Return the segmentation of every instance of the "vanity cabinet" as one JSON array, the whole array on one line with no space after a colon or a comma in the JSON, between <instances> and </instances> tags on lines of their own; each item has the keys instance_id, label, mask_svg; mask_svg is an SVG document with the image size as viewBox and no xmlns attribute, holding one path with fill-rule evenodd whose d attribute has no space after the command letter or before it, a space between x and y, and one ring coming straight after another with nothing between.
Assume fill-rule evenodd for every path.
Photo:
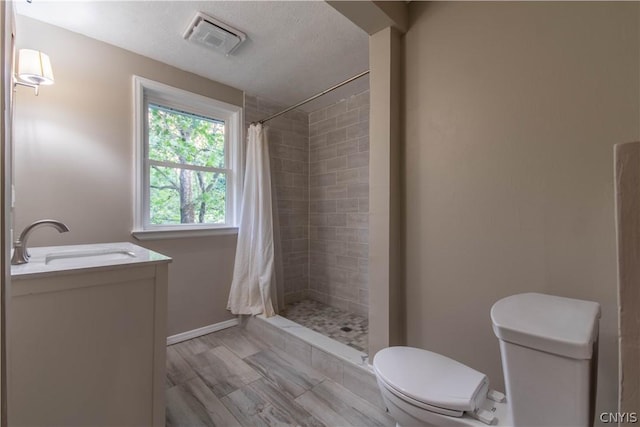
<instances>
[{"instance_id":1,"label":"vanity cabinet","mask_svg":"<svg viewBox=\"0 0 640 427\"><path fill-rule=\"evenodd\" d=\"M170 258L129 243L115 243L104 245L86 245L30 249L31 263L12 267L12 296L9 315L9 425L40 426L163 426L165 419L164 397L167 308L167 277Z\"/></svg>"}]
</instances>

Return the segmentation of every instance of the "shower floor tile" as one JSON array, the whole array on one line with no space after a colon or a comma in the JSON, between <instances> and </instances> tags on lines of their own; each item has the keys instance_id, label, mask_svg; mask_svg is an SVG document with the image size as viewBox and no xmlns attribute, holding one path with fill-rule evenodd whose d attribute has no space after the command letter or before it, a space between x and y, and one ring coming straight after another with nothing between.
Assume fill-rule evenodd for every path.
<instances>
[{"instance_id":1,"label":"shower floor tile","mask_svg":"<svg viewBox=\"0 0 640 427\"><path fill-rule=\"evenodd\" d=\"M305 299L301 301L296 302L286 305L285 312L280 314L284 317L299 324L358 350L367 353L368 351L368 319L364 317L335 308L314 300Z\"/></svg>"}]
</instances>

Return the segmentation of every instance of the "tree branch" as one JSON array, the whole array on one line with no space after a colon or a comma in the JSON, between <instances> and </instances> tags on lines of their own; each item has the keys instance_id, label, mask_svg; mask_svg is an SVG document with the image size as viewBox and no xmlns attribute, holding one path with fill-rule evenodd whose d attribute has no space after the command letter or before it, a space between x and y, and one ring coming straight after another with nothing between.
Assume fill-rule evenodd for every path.
<instances>
[{"instance_id":1,"label":"tree branch","mask_svg":"<svg viewBox=\"0 0 640 427\"><path fill-rule=\"evenodd\" d=\"M162 190L166 189L179 190L174 186L160 186L150 185L150 188Z\"/></svg>"},{"instance_id":2,"label":"tree branch","mask_svg":"<svg viewBox=\"0 0 640 427\"><path fill-rule=\"evenodd\" d=\"M171 179L172 178L168 175L157 166L155 165L150 166L155 170L162 175L170 182L174 189L179 190L179 187L177 183Z\"/></svg>"}]
</instances>

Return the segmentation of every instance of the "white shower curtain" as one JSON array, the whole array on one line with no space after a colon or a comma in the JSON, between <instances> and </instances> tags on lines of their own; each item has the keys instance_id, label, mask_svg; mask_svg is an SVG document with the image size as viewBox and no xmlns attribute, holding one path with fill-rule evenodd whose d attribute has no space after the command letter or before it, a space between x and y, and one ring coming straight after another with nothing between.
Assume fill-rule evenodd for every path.
<instances>
[{"instance_id":1,"label":"white shower curtain","mask_svg":"<svg viewBox=\"0 0 640 427\"><path fill-rule=\"evenodd\" d=\"M261 124L251 124L248 131L245 179L241 207L241 217L237 244L233 278L227 307L233 314L260 315L271 316L275 314L272 301L272 292L275 292L274 279L274 249L271 186L268 145L266 131Z\"/></svg>"}]
</instances>

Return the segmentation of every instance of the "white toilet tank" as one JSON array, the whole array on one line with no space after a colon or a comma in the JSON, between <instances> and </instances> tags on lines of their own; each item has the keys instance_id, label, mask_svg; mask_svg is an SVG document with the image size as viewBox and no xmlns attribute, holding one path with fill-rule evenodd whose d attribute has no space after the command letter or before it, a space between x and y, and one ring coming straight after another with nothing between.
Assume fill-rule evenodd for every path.
<instances>
[{"instance_id":1,"label":"white toilet tank","mask_svg":"<svg viewBox=\"0 0 640 427\"><path fill-rule=\"evenodd\" d=\"M600 305L593 302L535 293L526 293L503 298L494 304L491 311L493 329L499 340L508 402L511 409L514 426L589 426L593 425L597 364L597 345Z\"/></svg>"}]
</instances>

